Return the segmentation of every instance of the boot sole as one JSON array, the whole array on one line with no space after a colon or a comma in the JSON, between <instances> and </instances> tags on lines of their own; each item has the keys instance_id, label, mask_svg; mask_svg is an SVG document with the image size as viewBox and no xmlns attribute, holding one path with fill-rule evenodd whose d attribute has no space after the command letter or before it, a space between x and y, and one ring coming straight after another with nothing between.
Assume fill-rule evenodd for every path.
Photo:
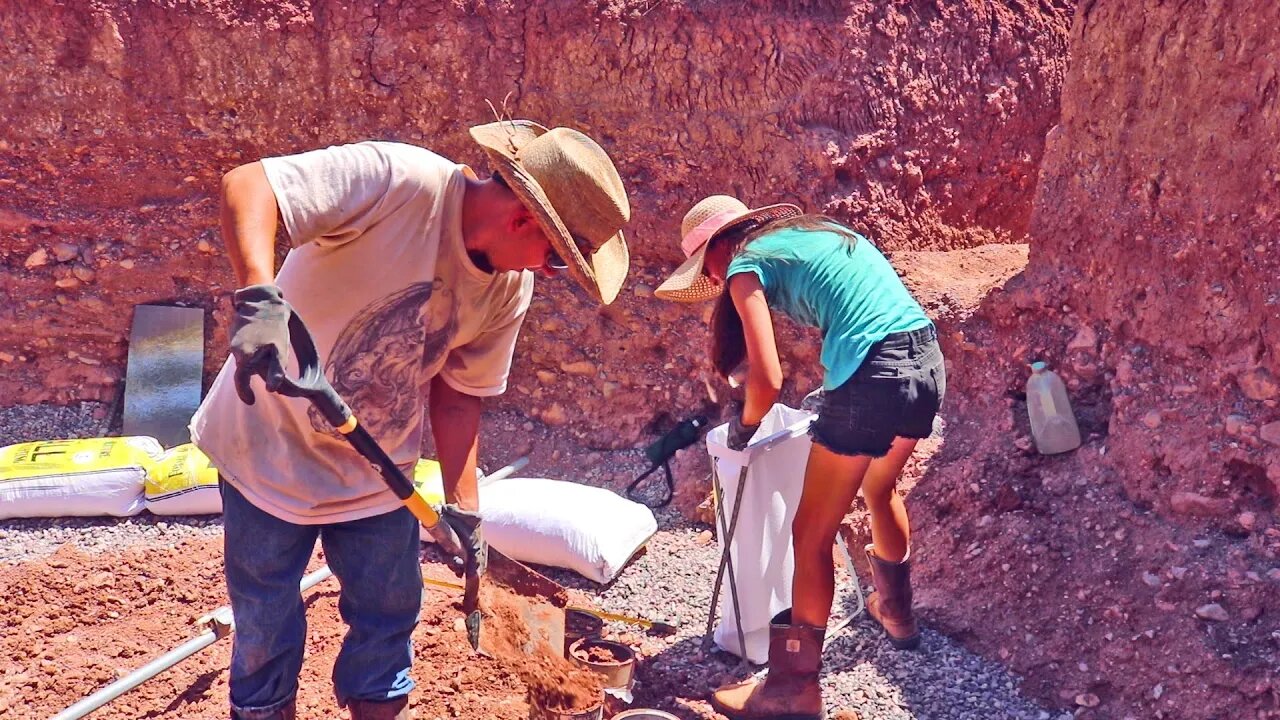
<instances>
[{"instance_id":1,"label":"boot sole","mask_svg":"<svg viewBox=\"0 0 1280 720\"><path fill-rule=\"evenodd\" d=\"M828 715L825 708L817 714L782 714L765 716L757 715L742 715L726 710L717 703L713 701L709 703L713 708L717 712L732 720L828 720Z\"/></svg>"},{"instance_id":2,"label":"boot sole","mask_svg":"<svg viewBox=\"0 0 1280 720\"><path fill-rule=\"evenodd\" d=\"M827 720L827 711L824 710L817 715L798 715L794 714L788 715L731 715L721 710L715 711L731 720Z\"/></svg>"},{"instance_id":3,"label":"boot sole","mask_svg":"<svg viewBox=\"0 0 1280 720\"><path fill-rule=\"evenodd\" d=\"M901 651L910 650L914 650L918 648L921 642L921 638L919 634L914 635L906 638L898 638L885 631L885 635L891 645L896 649Z\"/></svg>"},{"instance_id":4,"label":"boot sole","mask_svg":"<svg viewBox=\"0 0 1280 720\"><path fill-rule=\"evenodd\" d=\"M908 637L900 638L891 634L885 626L874 616L868 612L867 617L878 627L880 627L886 638L893 647L898 650L913 650L918 648L921 642L921 636L919 632Z\"/></svg>"}]
</instances>

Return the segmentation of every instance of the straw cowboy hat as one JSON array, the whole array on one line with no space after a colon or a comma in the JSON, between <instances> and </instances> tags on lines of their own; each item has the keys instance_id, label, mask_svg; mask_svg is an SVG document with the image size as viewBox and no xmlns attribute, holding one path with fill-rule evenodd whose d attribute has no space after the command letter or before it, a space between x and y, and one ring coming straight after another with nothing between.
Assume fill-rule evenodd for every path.
<instances>
[{"instance_id":1,"label":"straw cowboy hat","mask_svg":"<svg viewBox=\"0 0 1280 720\"><path fill-rule=\"evenodd\" d=\"M718 297L723 287L703 272L705 256L711 240L724 232L742 228L749 223L762 224L775 220L799 216L803 210L792 204L776 204L750 210L741 200L726 195L715 195L702 199L686 213L681 226L681 247L687 259L655 292L656 297L681 302L698 302Z\"/></svg>"},{"instance_id":2,"label":"straw cowboy hat","mask_svg":"<svg viewBox=\"0 0 1280 720\"><path fill-rule=\"evenodd\" d=\"M496 170L515 194L536 217L556 253L566 262L569 275L597 300L607 305L615 299L629 270L629 253L621 229L630 219L630 205L622 181L606 152L585 134L561 126L550 130L528 120L504 120L470 128L471 137L486 151Z\"/></svg>"}]
</instances>

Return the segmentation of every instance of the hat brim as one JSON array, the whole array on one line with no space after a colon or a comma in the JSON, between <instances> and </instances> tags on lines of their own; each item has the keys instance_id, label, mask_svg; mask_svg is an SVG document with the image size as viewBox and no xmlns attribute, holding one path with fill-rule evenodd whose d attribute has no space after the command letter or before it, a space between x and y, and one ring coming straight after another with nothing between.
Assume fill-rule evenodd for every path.
<instances>
[{"instance_id":1,"label":"hat brim","mask_svg":"<svg viewBox=\"0 0 1280 720\"><path fill-rule=\"evenodd\" d=\"M654 291L654 295L661 299L685 303L703 302L718 297L724 289L722 285L703 273L705 257L710 242L702 245L683 263Z\"/></svg>"},{"instance_id":2,"label":"hat brim","mask_svg":"<svg viewBox=\"0 0 1280 720\"><path fill-rule=\"evenodd\" d=\"M629 251L621 230L590 253L590 262L585 258L573 236L565 226L536 180L527 173L517 159L518 149L547 131L547 128L527 120L496 122L470 128L471 137L486 151L496 171L504 178L512 191L532 213L547 236L554 251L566 262L568 274L597 301L608 305L618 296L629 269Z\"/></svg>"},{"instance_id":3,"label":"hat brim","mask_svg":"<svg viewBox=\"0 0 1280 720\"><path fill-rule=\"evenodd\" d=\"M782 203L750 210L725 222L682 264L655 291L655 297L678 302L693 303L714 299L720 295L724 286L703 273L707 249L715 238L750 221L767 222L799 216L804 212L796 205Z\"/></svg>"}]
</instances>

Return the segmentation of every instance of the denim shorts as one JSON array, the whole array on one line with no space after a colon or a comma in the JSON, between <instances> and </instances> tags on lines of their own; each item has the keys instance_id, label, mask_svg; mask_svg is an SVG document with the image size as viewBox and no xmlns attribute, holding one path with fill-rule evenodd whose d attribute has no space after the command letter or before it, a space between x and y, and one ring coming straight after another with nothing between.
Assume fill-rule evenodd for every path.
<instances>
[{"instance_id":1,"label":"denim shorts","mask_svg":"<svg viewBox=\"0 0 1280 720\"><path fill-rule=\"evenodd\" d=\"M946 384L944 363L934 327L931 325L917 330L891 334L872 346L862 364L850 379L836 389L823 392L817 419L809 430L814 441L837 454L883 457L897 437L922 439L931 435L934 418L942 405Z\"/></svg>"}]
</instances>

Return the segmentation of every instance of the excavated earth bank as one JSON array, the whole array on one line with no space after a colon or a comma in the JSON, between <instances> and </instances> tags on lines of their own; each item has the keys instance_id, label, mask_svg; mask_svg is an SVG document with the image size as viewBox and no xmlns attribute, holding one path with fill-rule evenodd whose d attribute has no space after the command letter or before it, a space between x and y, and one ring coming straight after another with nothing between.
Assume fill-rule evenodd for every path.
<instances>
[{"instance_id":1,"label":"excavated earth bank","mask_svg":"<svg viewBox=\"0 0 1280 720\"><path fill-rule=\"evenodd\" d=\"M650 292L679 256L673 237L683 210L703 194L729 191L755 203L787 199L847 220L888 249L940 324L952 374L945 442L909 499L916 523L917 593L927 622L1027 677L1027 690L1084 718L1266 718L1280 715L1280 536L1274 505L1280 486L1280 295L1276 215L1280 193L1274 3L1222 0L1190 10L1155 0L1070 3L966 0L885 7L873 2L456 2L323 4L99 1L81 5L6 4L0 13L5 62L0 68L0 286L10 301L0 311L0 396L6 404L116 399L120 389L132 303L177 301L209 309L207 371L225 355L224 299L232 281L216 230L216 181L229 167L258 157L369 137L418 142L482 168L464 128L492 117L484 98L516 115L589 130L611 150L633 195L633 275L617 305L589 309L565 281L542 282L520 346L511 390L497 408L528 417L522 431L564 433L603 451L636 445L709 403L702 378L703 310L659 304ZM160 592L165 571L192 578L164 591L203 611L219 596L217 567L194 553L191 568L63 555L11 572L6 634L7 686L33 692L51 711L152 651L188 636L182 625L121 633L127 610L98 607L73 634L67 618L82 610L72 581L144 596ZM1087 442L1077 453L1045 459L1031 451L1021 386L1030 360L1046 359L1068 379ZM453 679L425 681L418 712L522 718L524 687L486 665L471 663ZM196 684L145 686L121 702L125 718L158 712L195 694L225 696L225 646L193 669ZM420 671L458 646L448 605L436 597L425 609ZM790 401L817 384L812 337L787 327ZM321 622L323 652L336 652L340 629ZM326 662L312 663L304 684L323 689ZM696 475L697 454L685 451L683 476Z\"/></svg>"},{"instance_id":2,"label":"excavated earth bank","mask_svg":"<svg viewBox=\"0 0 1280 720\"><path fill-rule=\"evenodd\" d=\"M1070 36L1071 64L1063 90L1061 123L1050 132L1032 220L1029 265L953 333L950 428L944 448L911 500L919 528L919 580L928 620L1028 677L1029 687L1088 718L1280 718L1280 536L1275 505L1280 486L1280 228L1280 169L1274 151L1280 136L1275 26L1280 14L1275 4L1228 0L1192 12L1166 3L1102 0L1079 7ZM1047 360L1067 378L1087 442L1077 452L1047 459L1032 452L1022 384L1034 359Z\"/></svg>"}]
</instances>

